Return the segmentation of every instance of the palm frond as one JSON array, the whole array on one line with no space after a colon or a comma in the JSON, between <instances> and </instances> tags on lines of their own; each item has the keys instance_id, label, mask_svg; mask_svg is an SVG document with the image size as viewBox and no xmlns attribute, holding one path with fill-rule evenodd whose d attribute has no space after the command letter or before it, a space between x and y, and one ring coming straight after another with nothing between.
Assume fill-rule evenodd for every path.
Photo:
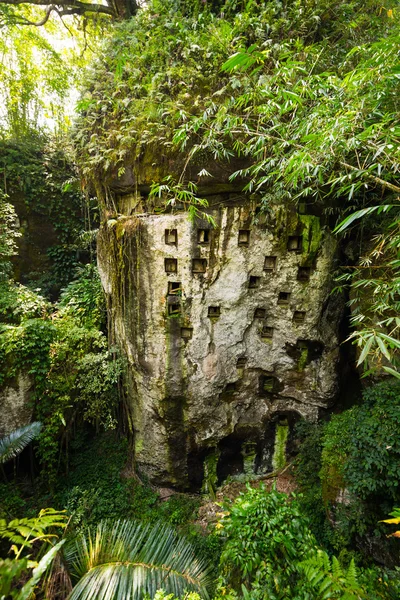
<instances>
[{"instance_id":1,"label":"palm frond","mask_svg":"<svg viewBox=\"0 0 400 600\"><path fill-rule=\"evenodd\" d=\"M0 439L0 463L4 463L20 454L27 445L35 438L39 435L41 428L41 422L34 422L12 432L8 435Z\"/></svg>"},{"instance_id":2,"label":"palm frond","mask_svg":"<svg viewBox=\"0 0 400 600\"><path fill-rule=\"evenodd\" d=\"M139 600L147 593L151 598L160 588L179 597L186 591L196 591L205 599L209 598L208 591L211 583L210 564L204 559L196 557L193 547L185 538L179 535L170 527L161 523L154 525L143 524L128 520L121 520L114 522L104 521L100 523L95 531L89 531L75 539L65 550L65 558L70 567L73 578L78 581L68 599L70 600Z\"/></svg>"}]
</instances>

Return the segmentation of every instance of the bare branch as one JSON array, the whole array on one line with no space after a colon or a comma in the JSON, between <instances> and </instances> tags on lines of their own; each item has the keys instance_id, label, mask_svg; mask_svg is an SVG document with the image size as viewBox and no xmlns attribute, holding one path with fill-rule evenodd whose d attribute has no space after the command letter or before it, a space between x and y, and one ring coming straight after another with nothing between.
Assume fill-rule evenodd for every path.
<instances>
[{"instance_id":1,"label":"bare branch","mask_svg":"<svg viewBox=\"0 0 400 600\"><path fill-rule=\"evenodd\" d=\"M0 5L7 5L18 6L24 4L29 4L37 6L47 7L45 15L40 21L36 22L31 21L21 15L14 15L10 21L15 24L41 26L45 24L48 20L53 11L62 16L75 15L82 16L89 13L93 13L104 14L115 18L119 17L114 7L111 3L103 4L99 4L87 2L82 2L79 0L60 0L55 4L53 0L0 0Z\"/></svg>"}]
</instances>

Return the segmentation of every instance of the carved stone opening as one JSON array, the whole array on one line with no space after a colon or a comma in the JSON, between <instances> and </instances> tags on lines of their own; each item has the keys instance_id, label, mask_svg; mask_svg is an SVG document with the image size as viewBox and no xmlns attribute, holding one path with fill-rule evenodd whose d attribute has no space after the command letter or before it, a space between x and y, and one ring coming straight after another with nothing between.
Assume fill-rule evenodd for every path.
<instances>
[{"instance_id":1,"label":"carved stone opening","mask_svg":"<svg viewBox=\"0 0 400 600\"><path fill-rule=\"evenodd\" d=\"M276 270L276 266L277 258L276 256L266 256L264 262L264 271L269 272L273 272Z\"/></svg>"},{"instance_id":2,"label":"carved stone opening","mask_svg":"<svg viewBox=\"0 0 400 600\"><path fill-rule=\"evenodd\" d=\"M276 377L272 375L267 375L265 374L260 376L259 384L260 396L267 396L276 393L279 389L279 381Z\"/></svg>"},{"instance_id":3,"label":"carved stone opening","mask_svg":"<svg viewBox=\"0 0 400 600\"><path fill-rule=\"evenodd\" d=\"M165 272L170 273L177 273L178 267L178 263L177 259L173 258L165 258L164 263L165 261Z\"/></svg>"},{"instance_id":4,"label":"carved stone opening","mask_svg":"<svg viewBox=\"0 0 400 600\"><path fill-rule=\"evenodd\" d=\"M236 382L229 382L231 383L227 383L226 388L225 386L224 393L227 394L232 394L236 392Z\"/></svg>"},{"instance_id":5,"label":"carved stone opening","mask_svg":"<svg viewBox=\"0 0 400 600\"><path fill-rule=\"evenodd\" d=\"M288 240L287 249L290 251L294 251L301 252L302 248L302 236L289 236Z\"/></svg>"},{"instance_id":6,"label":"carved stone opening","mask_svg":"<svg viewBox=\"0 0 400 600\"><path fill-rule=\"evenodd\" d=\"M278 304L282 305L286 305L289 304L291 293L289 292L279 292L278 300Z\"/></svg>"},{"instance_id":7,"label":"carved stone opening","mask_svg":"<svg viewBox=\"0 0 400 600\"><path fill-rule=\"evenodd\" d=\"M166 229L165 232L165 243L171 245L176 245L178 240L178 238L177 229Z\"/></svg>"},{"instance_id":8,"label":"carved stone opening","mask_svg":"<svg viewBox=\"0 0 400 600\"><path fill-rule=\"evenodd\" d=\"M193 335L193 328L189 327L182 327L181 330L181 337L186 340L191 339Z\"/></svg>"},{"instance_id":9,"label":"carved stone opening","mask_svg":"<svg viewBox=\"0 0 400 600\"><path fill-rule=\"evenodd\" d=\"M254 318L260 319L264 319L266 316L266 309L262 308L256 308L254 314Z\"/></svg>"},{"instance_id":10,"label":"carved stone opening","mask_svg":"<svg viewBox=\"0 0 400 600\"><path fill-rule=\"evenodd\" d=\"M241 369L245 368L245 367L247 363L247 358L245 357L239 357L237 360L236 367L237 369Z\"/></svg>"},{"instance_id":11,"label":"carved stone opening","mask_svg":"<svg viewBox=\"0 0 400 600\"><path fill-rule=\"evenodd\" d=\"M199 244L209 244L210 240L210 230L208 229L198 229L197 232L197 239Z\"/></svg>"},{"instance_id":12,"label":"carved stone opening","mask_svg":"<svg viewBox=\"0 0 400 600\"><path fill-rule=\"evenodd\" d=\"M207 268L207 260L205 259L193 259L192 262L192 272L195 273L205 273L205 272Z\"/></svg>"},{"instance_id":13,"label":"carved stone opening","mask_svg":"<svg viewBox=\"0 0 400 600\"><path fill-rule=\"evenodd\" d=\"M270 326L263 326L261 330L260 335L262 339L271 339L273 338L274 328Z\"/></svg>"},{"instance_id":14,"label":"carved stone opening","mask_svg":"<svg viewBox=\"0 0 400 600\"><path fill-rule=\"evenodd\" d=\"M287 353L292 359L296 360L301 367L302 368L311 362L320 358L323 352L324 348L324 344L317 340L310 340L298 339L296 344L290 344L288 343L284 346Z\"/></svg>"},{"instance_id":15,"label":"carved stone opening","mask_svg":"<svg viewBox=\"0 0 400 600\"><path fill-rule=\"evenodd\" d=\"M309 281L311 273L311 268L309 267L300 266L298 269L297 278L300 281Z\"/></svg>"},{"instance_id":16,"label":"carved stone opening","mask_svg":"<svg viewBox=\"0 0 400 600\"><path fill-rule=\"evenodd\" d=\"M169 303L168 306L168 315L171 316L176 316L180 315L181 309L181 307L179 303L177 302L173 302L175 303Z\"/></svg>"},{"instance_id":17,"label":"carved stone opening","mask_svg":"<svg viewBox=\"0 0 400 600\"><path fill-rule=\"evenodd\" d=\"M248 288L250 289L254 289L259 287L260 283L260 277L258 276L250 276L249 279Z\"/></svg>"},{"instance_id":18,"label":"carved stone opening","mask_svg":"<svg viewBox=\"0 0 400 600\"><path fill-rule=\"evenodd\" d=\"M218 306L212 306L208 307L208 317L211 318L218 318L220 315L220 307Z\"/></svg>"},{"instance_id":19,"label":"carved stone opening","mask_svg":"<svg viewBox=\"0 0 400 600\"><path fill-rule=\"evenodd\" d=\"M168 295L181 295L182 291L182 286L181 282L173 282L169 281L168 284Z\"/></svg>"},{"instance_id":20,"label":"carved stone opening","mask_svg":"<svg viewBox=\"0 0 400 600\"><path fill-rule=\"evenodd\" d=\"M315 360L321 357L324 349L324 345L322 342L315 340L307 340L299 339L296 343L296 349L300 351L307 350L308 358L309 362Z\"/></svg>"},{"instance_id":21,"label":"carved stone opening","mask_svg":"<svg viewBox=\"0 0 400 600\"><path fill-rule=\"evenodd\" d=\"M250 230L246 229L241 229L243 230L239 230L238 239L238 245L241 246L247 246L249 245L250 237Z\"/></svg>"},{"instance_id":22,"label":"carved stone opening","mask_svg":"<svg viewBox=\"0 0 400 600\"><path fill-rule=\"evenodd\" d=\"M294 311L293 318L294 323L299 324L300 324L304 323L305 319L306 313L305 311Z\"/></svg>"}]
</instances>

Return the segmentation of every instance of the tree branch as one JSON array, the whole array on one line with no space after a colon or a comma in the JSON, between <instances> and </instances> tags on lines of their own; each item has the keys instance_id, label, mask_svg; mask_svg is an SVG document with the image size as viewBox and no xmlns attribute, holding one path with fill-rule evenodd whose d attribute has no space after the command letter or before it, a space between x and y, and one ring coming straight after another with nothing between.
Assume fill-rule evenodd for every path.
<instances>
[{"instance_id":1,"label":"tree branch","mask_svg":"<svg viewBox=\"0 0 400 600\"><path fill-rule=\"evenodd\" d=\"M32 22L19 15L15 17L14 23L19 24L23 24L39 26L45 24L54 10L61 16L74 15L79 15L81 16L87 13L98 13L105 14L114 18L118 16L115 10L109 3L105 4L99 4L86 2L82 2L79 0L63 0L59 1L55 4L52 0L0 0L0 4L16 6L24 4L31 4L37 6L48 7L45 16L39 22Z\"/></svg>"},{"instance_id":2,"label":"tree branch","mask_svg":"<svg viewBox=\"0 0 400 600\"><path fill-rule=\"evenodd\" d=\"M340 163L345 167L352 170L358 171L365 175L383 187L395 192L399 193L400 191L400 187L395 185L369 173L369 172L362 169L360 169L349 164L344 162Z\"/></svg>"}]
</instances>

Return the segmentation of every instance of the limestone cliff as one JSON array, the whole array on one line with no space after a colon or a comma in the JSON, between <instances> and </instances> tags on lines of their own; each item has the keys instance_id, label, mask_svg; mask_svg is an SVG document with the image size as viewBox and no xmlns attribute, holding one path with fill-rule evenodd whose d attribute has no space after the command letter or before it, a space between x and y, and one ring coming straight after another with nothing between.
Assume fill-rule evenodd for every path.
<instances>
[{"instance_id":1,"label":"limestone cliff","mask_svg":"<svg viewBox=\"0 0 400 600\"><path fill-rule=\"evenodd\" d=\"M111 323L117 341L127 358L129 399L134 432L136 463L154 482L199 490L205 474L219 480L244 470L260 473L271 469L275 423L284 418L292 425L300 416L317 420L320 408L327 408L333 401L337 391L338 329L343 307L330 293L336 246L333 237L306 205L300 205L300 213L293 207L275 207L266 215L260 214L253 200L242 193L208 194L209 212L215 220L216 228L200 219L192 223L185 212L155 212L139 193L116 195L116 203L128 216L113 219L104 225L99 238L99 267L110 310Z\"/></svg>"}]
</instances>

